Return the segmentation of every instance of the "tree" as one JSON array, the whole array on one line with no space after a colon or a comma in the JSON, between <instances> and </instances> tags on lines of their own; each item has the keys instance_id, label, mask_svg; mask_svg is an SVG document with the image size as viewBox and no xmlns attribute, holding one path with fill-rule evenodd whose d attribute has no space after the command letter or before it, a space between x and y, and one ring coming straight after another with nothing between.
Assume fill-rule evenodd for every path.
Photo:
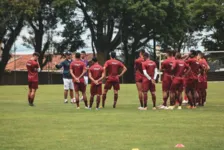
<instances>
[{"instance_id":1,"label":"tree","mask_svg":"<svg viewBox=\"0 0 224 150\"><path fill-rule=\"evenodd\" d=\"M68 47L68 40L72 40L71 35L67 35L66 30L69 29L67 30L75 29L72 25L72 23L75 23L68 20L72 20L75 16L75 1L73 0L39 0L39 5L36 9L35 11L35 15L28 18L27 20L27 24L29 28L29 37L23 37L24 41L26 45L32 45L36 52L40 53L39 62L41 68L43 68L48 62L52 58L47 58L50 57L48 54L45 60L45 54L49 49L52 43L52 47L54 42L53 35L58 35L56 31L55 30L58 26L60 23L61 27L65 23L67 23L66 28L63 35L68 37L67 42L65 38L61 45L65 46L66 44ZM69 45L73 47L71 48L76 48L75 51L80 45L81 44L76 45L76 43L72 45ZM78 34L78 39L81 36L79 35ZM79 34L81 33L79 32L76 33ZM69 41L71 42L69 43L73 42L75 41ZM77 36L76 34L75 34L76 38ZM83 44L82 42L81 45Z\"/></svg>"},{"instance_id":2,"label":"tree","mask_svg":"<svg viewBox=\"0 0 224 150\"><path fill-rule=\"evenodd\" d=\"M5 0L1 0L0 5L0 21L1 19L0 26L0 43L4 45L2 49L2 58L0 62L0 82L2 78L4 73L5 68L11 56L10 55L10 51L16 39L23 27L24 19L28 16L32 15L33 9L35 6L35 1L29 2L31 1L25 0L23 0L19 2L16 0L10 0L12 1Z\"/></svg>"}]
</instances>

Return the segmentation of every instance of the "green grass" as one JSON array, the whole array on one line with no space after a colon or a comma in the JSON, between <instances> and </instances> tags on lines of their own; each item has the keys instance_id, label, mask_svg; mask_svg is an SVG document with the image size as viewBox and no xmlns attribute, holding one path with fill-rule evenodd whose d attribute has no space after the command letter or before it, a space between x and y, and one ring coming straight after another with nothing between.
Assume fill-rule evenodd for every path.
<instances>
[{"instance_id":1,"label":"green grass","mask_svg":"<svg viewBox=\"0 0 224 150\"><path fill-rule=\"evenodd\" d=\"M184 109L171 111L159 110L137 111L138 103L137 94L135 85L122 85L118 103L117 109L112 109L112 105L113 99L111 90L109 93L105 109L99 111L83 109L83 104L81 104L82 110L76 110L75 105L69 104L63 104L63 89L62 85L40 85L35 102L36 107L29 107L27 104L27 90L26 86L0 86L0 149L3 150L91 150L130 150L133 148L139 148L139 150L173 150L176 144L181 143L185 145L185 150L223 150L224 146L224 106L223 91L224 83L210 83L208 93L208 102L206 107L193 110ZM157 84L157 104L161 104L162 100L161 93L161 85ZM149 104L151 107L151 99Z\"/></svg>"}]
</instances>

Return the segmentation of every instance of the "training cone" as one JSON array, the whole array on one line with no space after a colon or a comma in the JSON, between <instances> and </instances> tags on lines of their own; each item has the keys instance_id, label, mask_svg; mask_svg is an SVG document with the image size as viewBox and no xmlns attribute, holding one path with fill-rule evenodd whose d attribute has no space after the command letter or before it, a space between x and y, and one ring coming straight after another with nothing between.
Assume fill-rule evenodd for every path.
<instances>
[{"instance_id":1,"label":"training cone","mask_svg":"<svg viewBox=\"0 0 224 150\"><path fill-rule=\"evenodd\" d=\"M182 144L178 144L174 147L179 148L183 148L186 147Z\"/></svg>"}]
</instances>

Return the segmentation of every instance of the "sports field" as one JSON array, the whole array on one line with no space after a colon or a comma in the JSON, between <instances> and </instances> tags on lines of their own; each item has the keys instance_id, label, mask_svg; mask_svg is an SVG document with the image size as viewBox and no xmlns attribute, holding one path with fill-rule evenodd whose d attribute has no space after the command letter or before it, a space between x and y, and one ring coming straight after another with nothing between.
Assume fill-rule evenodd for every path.
<instances>
[{"instance_id":1,"label":"sports field","mask_svg":"<svg viewBox=\"0 0 224 150\"><path fill-rule=\"evenodd\" d=\"M3 150L131 150L134 148L141 150L168 150L176 149L175 145L180 143L185 145L185 150L224 150L224 101L223 97L224 91L224 83L210 83L208 93L208 101L205 107L194 110L182 109L184 110L151 110L151 99L149 102L149 111L141 111L137 110L138 104L137 94L135 85L122 85L116 110L112 108L113 97L111 91L107 97L106 108L99 111L94 110L85 110L82 102L80 110L76 110L74 104L63 104L63 89L62 85L40 85L35 102L36 107L29 107L27 103L27 86L0 86L0 149ZM161 85L157 84L157 104L161 104L162 100L161 96Z\"/></svg>"}]
</instances>

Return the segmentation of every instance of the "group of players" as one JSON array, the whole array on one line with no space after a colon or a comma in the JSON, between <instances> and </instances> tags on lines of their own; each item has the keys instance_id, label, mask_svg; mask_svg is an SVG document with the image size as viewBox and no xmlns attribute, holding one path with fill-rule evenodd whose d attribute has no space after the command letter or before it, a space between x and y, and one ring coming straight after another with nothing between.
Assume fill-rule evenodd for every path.
<instances>
[{"instance_id":1,"label":"group of players","mask_svg":"<svg viewBox=\"0 0 224 150\"><path fill-rule=\"evenodd\" d=\"M67 95L70 90L71 103L76 103L78 109L80 109L80 97L79 92L81 92L86 109L91 109L96 95L96 110L100 109L101 96L102 98L102 106L104 109L107 93L113 86L114 92L114 101L113 108L116 108L118 97L118 92L120 89L120 83L119 85L120 77L128 70L120 61L116 60L116 52L111 52L109 60L105 62L104 66L101 66L98 62L96 57L92 58L92 63L91 67L88 67L88 63L85 59L86 54L83 50L81 53L76 53L74 61L72 58L72 53L68 52L64 53L66 58L62 63L56 65L57 70L63 67L64 97L64 102L68 104ZM163 99L163 104L157 107L160 109L174 109L177 101L179 104L178 109L182 109L182 93L185 89L189 102L189 108L196 108L197 103L202 106L206 100L207 78L206 74L209 69L209 66L204 58L203 53L192 50L188 55L183 56L179 53L174 54L172 51L167 51L167 58L163 61L160 69L163 73L162 81ZM135 77L138 93L140 105L139 110L147 110L148 108L147 104L148 98L148 90L151 93L153 105L153 110L157 109L156 104L156 86L155 86L158 73L157 65L154 61L150 60L149 54L142 50L139 53L139 58L135 60ZM38 89L38 72L41 70L38 62L39 53L34 53L32 58L27 62L29 90L28 97L29 106L33 106L34 99L36 90ZM88 76L91 81L90 94L90 100L88 105L86 91L86 87L88 84ZM106 80L103 92L102 90L102 82L105 77ZM167 101L170 97L170 106L167 108ZM73 89L75 92L75 98L74 96Z\"/></svg>"}]
</instances>

